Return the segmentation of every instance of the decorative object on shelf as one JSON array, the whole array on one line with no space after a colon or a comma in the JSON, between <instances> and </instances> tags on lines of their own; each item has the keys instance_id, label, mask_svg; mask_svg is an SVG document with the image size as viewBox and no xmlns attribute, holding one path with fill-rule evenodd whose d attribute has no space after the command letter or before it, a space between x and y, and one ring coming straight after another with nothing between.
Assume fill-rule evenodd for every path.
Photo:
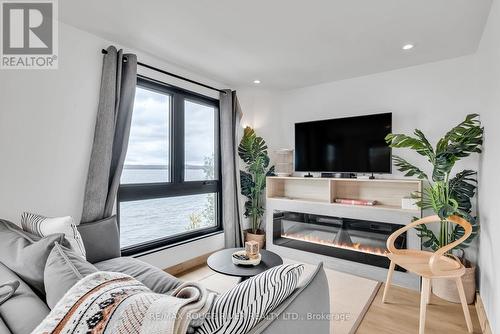
<instances>
[{"instance_id":1,"label":"decorative object on shelf","mask_svg":"<svg viewBox=\"0 0 500 334\"><path fill-rule=\"evenodd\" d=\"M351 205L371 206L373 206L377 204L378 203L374 200L353 199L338 198L336 198L335 201L335 203Z\"/></svg>"},{"instance_id":2,"label":"decorative object on shelf","mask_svg":"<svg viewBox=\"0 0 500 334\"><path fill-rule=\"evenodd\" d=\"M249 241L245 242L245 249L247 256L254 259L258 257L260 249L259 247L259 243L255 241Z\"/></svg>"},{"instance_id":3,"label":"decorative object on shelf","mask_svg":"<svg viewBox=\"0 0 500 334\"><path fill-rule=\"evenodd\" d=\"M275 151L276 157L276 174L279 176L291 176L293 172L293 149L280 149Z\"/></svg>"},{"instance_id":4,"label":"decorative object on shelf","mask_svg":"<svg viewBox=\"0 0 500 334\"><path fill-rule=\"evenodd\" d=\"M342 206L335 202L336 199L361 200L370 200L376 202L372 206L367 205L365 209L372 209L380 213L380 210L388 210L392 214L401 216L391 216L396 220L402 219L409 220L414 216L420 216L422 211L418 208L415 210L405 210L401 208L401 199L413 193L421 194L422 188L422 180L413 179L405 179L401 180L395 179L376 179L376 180L364 179L309 178L297 177L280 177L276 176L267 178L267 201L280 200L298 201L298 205L317 203L332 203L334 207L344 209L348 206Z\"/></svg>"},{"instance_id":5,"label":"decorative object on shelf","mask_svg":"<svg viewBox=\"0 0 500 334\"><path fill-rule=\"evenodd\" d=\"M452 170L456 162L473 154L482 152L483 134L483 128L477 114L471 114L466 116L465 120L450 130L439 140L434 149L421 130L414 130L415 137L402 134L389 134L386 138L387 143L393 148L407 148L416 151L419 155L423 156L431 163L433 171L430 177L419 168L399 156L393 156L394 163L405 176L414 176L426 182L427 186L417 204L422 210L431 209L441 218L439 235L437 235L425 225L417 226L418 235L422 240L422 245L435 251L461 238L464 234L464 229L458 225L453 228L446 219L450 216L456 215L465 219L472 225L472 232L469 238L455 248L454 250L467 248L478 234L479 228L478 217L472 213L472 200L475 196L477 185L477 172L472 170L463 170L452 177ZM451 301L449 293L440 288L441 285L433 286L433 292L441 298ZM475 291L475 282L463 280L464 285L474 284L474 287L465 287L466 291ZM449 289L454 289L449 281ZM467 266L468 261L462 263ZM452 255L453 249L448 253Z\"/></svg>"},{"instance_id":6,"label":"decorative object on shelf","mask_svg":"<svg viewBox=\"0 0 500 334\"><path fill-rule=\"evenodd\" d=\"M261 230L262 218L265 212L263 194L266 187L266 177L275 175L275 166L270 166L270 159L268 155L267 146L263 138L256 135L255 131L249 127L244 128L244 134L238 147L238 154L245 164L245 171L240 170L241 194L248 198L246 199L244 216L250 219L250 229L245 232L245 241L253 240L259 243L260 249L264 248L265 240L265 232Z\"/></svg>"},{"instance_id":7,"label":"decorative object on shelf","mask_svg":"<svg viewBox=\"0 0 500 334\"><path fill-rule=\"evenodd\" d=\"M261 255L259 253L256 258L252 258L247 255L245 250L241 250L233 253L231 259L232 257L232 260L233 264L237 265L256 266L260 263L261 259Z\"/></svg>"},{"instance_id":8,"label":"decorative object on shelf","mask_svg":"<svg viewBox=\"0 0 500 334\"><path fill-rule=\"evenodd\" d=\"M402 198L401 203L401 208L405 210L418 210L418 204L417 206L418 200L417 195L414 195L416 196Z\"/></svg>"}]
</instances>

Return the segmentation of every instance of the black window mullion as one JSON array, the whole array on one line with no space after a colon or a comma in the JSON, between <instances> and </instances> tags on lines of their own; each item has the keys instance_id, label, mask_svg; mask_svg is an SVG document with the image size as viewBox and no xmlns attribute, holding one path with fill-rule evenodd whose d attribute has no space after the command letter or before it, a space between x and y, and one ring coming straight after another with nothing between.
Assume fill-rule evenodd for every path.
<instances>
[{"instance_id":1,"label":"black window mullion","mask_svg":"<svg viewBox=\"0 0 500 334\"><path fill-rule=\"evenodd\" d=\"M222 196L220 149L219 101L204 96L142 76L138 76L138 86L158 92L170 95L170 162L170 182L134 184L121 184L118 193L118 202L136 201L203 194L216 194L215 211L216 226L190 231L176 235L155 239L122 249L123 254L130 255L160 247L167 247L175 243L217 232L222 230L221 218ZM185 181L185 100L215 107L215 150L214 155L215 180L203 180ZM118 205L118 215L120 215L120 205Z\"/></svg>"},{"instance_id":2,"label":"black window mullion","mask_svg":"<svg viewBox=\"0 0 500 334\"><path fill-rule=\"evenodd\" d=\"M119 190L119 197L121 202L133 201L182 196L202 194L215 193L220 192L220 183L217 181L191 181L193 182L179 183L173 183L167 184L163 183L151 184L140 184L122 185Z\"/></svg>"},{"instance_id":3,"label":"black window mullion","mask_svg":"<svg viewBox=\"0 0 500 334\"><path fill-rule=\"evenodd\" d=\"M172 144L173 154L173 183L184 183L184 161L185 157L184 146L184 138L185 134L184 123L184 96L178 93L174 93L173 96L173 141L172 139L173 145Z\"/></svg>"}]
</instances>

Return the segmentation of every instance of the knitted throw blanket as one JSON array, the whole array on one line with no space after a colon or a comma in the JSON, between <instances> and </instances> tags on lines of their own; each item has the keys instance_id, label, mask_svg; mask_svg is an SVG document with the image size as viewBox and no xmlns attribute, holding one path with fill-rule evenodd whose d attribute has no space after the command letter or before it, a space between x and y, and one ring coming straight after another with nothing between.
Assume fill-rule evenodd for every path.
<instances>
[{"instance_id":1,"label":"knitted throw blanket","mask_svg":"<svg viewBox=\"0 0 500 334\"><path fill-rule=\"evenodd\" d=\"M98 334L132 334L136 333L183 334L193 332L195 328L201 325L214 299L215 295L197 284L187 282L178 287L169 295L154 293L136 279L122 273L97 272L82 279L70 289L32 334L46 334L50 333L59 334L79 333Z\"/></svg>"}]
</instances>

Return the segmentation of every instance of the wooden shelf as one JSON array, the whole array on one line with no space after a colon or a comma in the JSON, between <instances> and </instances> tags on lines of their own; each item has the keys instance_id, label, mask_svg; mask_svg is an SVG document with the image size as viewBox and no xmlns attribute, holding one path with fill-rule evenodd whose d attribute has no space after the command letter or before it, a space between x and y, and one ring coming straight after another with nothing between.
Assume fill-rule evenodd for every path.
<instances>
[{"instance_id":1,"label":"wooden shelf","mask_svg":"<svg viewBox=\"0 0 500 334\"><path fill-rule=\"evenodd\" d=\"M421 183L421 181L417 179L409 179L411 178L403 179L380 179L358 178L333 178L313 177L309 177L287 176L289 177L283 176L270 176L266 179L283 180L296 180L319 181L337 181L360 182L369 182L400 183L410 183L414 184L417 183Z\"/></svg>"},{"instance_id":2,"label":"wooden shelf","mask_svg":"<svg viewBox=\"0 0 500 334\"><path fill-rule=\"evenodd\" d=\"M402 209L401 207L389 205L381 205L381 204L370 206L360 205L356 205L337 203L331 203L325 200L309 200L296 198L280 197L271 197L267 200L274 201L284 201L295 202L298 204L324 204L329 206L333 208L344 208L366 210L384 210L402 213L412 214L419 217L421 211L417 209L417 210Z\"/></svg>"},{"instance_id":3,"label":"wooden shelf","mask_svg":"<svg viewBox=\"0 0 500 334\"><path fill-rule=\"evenodd\" d=\"M268 177L267 181L266 226L266 241L269 249L285 257L294 257L306 262L324 261L325 265L336 270L352 273L372 279L384 280L388 270L372 266L282 246L278 244L274 244L273 235L276 231L277 226L274 222L277 212L292 212L345 219L354 219L367 222L380 222L399 226L411 223L413 217L421 217L422 213L420 209L408 210L401 208L401 200L414 192L420 192L422 188L422 181L414 179L353 179L329 178L276 177ZM419 279L412 274L396 272L394 278L398 280L398 284L419 289ZM372 206L366 206L335 203L336 198L375 200L379 204ZM406 248L411 249L420 249L421 241L415 230L409 230L407 236Z\"/></svg>"},{"instance_id":4,"label":"wooden shelf","mask_svg":"<svg viewBox=\"0 0 500 334\"><path fill-rule=\"evenodd\" d=\"M352 207L361 209L374 210L380 209L419 214L420 210L409 210L401 208L401 200L416 192L421 192L422 188L422 184L420 180L410 179L358 179L324 178L282 177L268 177L267 182L267 199L276 199L315 203L324 203L339 207ZM336 198L350 199L373 200L378 203L373 206L354 205L335 203Z\"/></svg>"}]
</instances>

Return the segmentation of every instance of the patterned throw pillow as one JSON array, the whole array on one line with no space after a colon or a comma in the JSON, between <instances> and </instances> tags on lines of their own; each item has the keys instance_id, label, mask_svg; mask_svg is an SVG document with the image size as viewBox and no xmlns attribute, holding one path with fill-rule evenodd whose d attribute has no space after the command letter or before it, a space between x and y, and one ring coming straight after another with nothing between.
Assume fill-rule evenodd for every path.
<instances>
[{"instance_id":1,"label":"patterned throw pillow","mask_svg":"<svg viewBox=\"0 0 500 334\"><path fill-rule=\"evenodd\" d=\"M36 214L24 212L21 217L21 226L24 231L43 237L52 234L63 233L74 251L85 259L86 254L82 238L75 225L72 217L68 216L51 218Z\"/></svg>"},{"instance_id":2,"label":"patterned throw pillow","mask_svg":"<svg viewBox=\"0 0 500 334\"><path fill-rule=\"evenodd\" d=\"M203 324L196 332L198 334L209 334L221 333L242 334L247 333L259 322L264 318L287 298L295 289L297 285L304 268L302 264L289 264L275 267L268 270L239 284L223 294L217 297L210 310Z\"/></svg>"}]
</instances>

